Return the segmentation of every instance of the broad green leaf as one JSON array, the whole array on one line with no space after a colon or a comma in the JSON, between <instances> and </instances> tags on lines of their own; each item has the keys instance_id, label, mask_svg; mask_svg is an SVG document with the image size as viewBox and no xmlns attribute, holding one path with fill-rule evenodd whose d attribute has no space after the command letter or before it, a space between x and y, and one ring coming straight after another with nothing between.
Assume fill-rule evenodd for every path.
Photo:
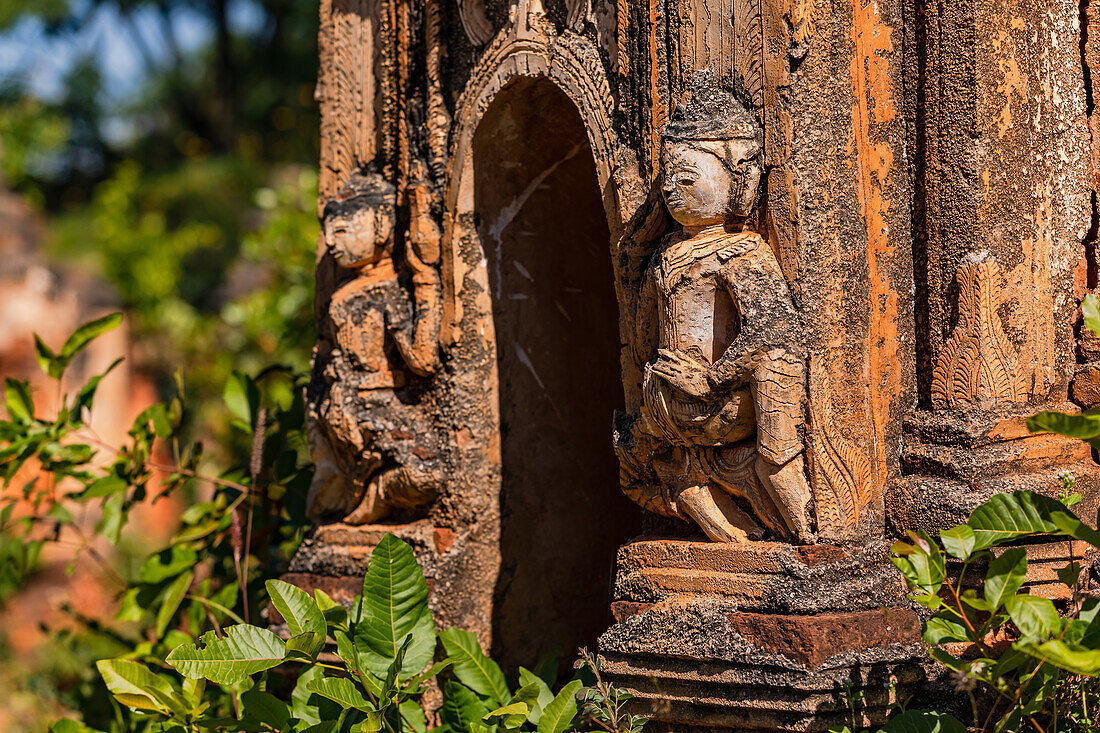
<instances>
[{"instance_id":1,"label":"broad green leaf","mask_svg":"<svg viewBox=\"0 0 1100 733\"><path fill-rule=\"evenodd\" d=\"M428 588L422 572L409 545L389 532L372 551L363 586L362 614L355 614L354 639L360 653L360 664L378 676L385 676L406 638L412 637L401 671L401 678L420 672L431 661L436 645L434 622L427 604Z\"/></svg>"},{"instance_id":2,"label":"broad green leaf","mask_svg":"<svg viewBox=\"0 0 1100 733\"><path fill-rule=\"evenodd\" d=\"M939 548L924 533L914 534L915 544L895 543L891 550L901 556L892 557L892 561L906 580L910 588L918 590L924 595L935 596L946 578L946 568L945 559Z\"/></svg>"},{"instance_id":3,"label":"broad green leaf","mask_svg":"<svg viewBox=\"0 0 1100 733\"><path fill-rule=\"evenodd\" d=\"M1027 566L1026 549L1018 547L1014 547L1007 550L1002 554L991 561L987 571L984 592L985 599L989 603L991 611L995 611L1003 605L1008 597L1015 595L1022 586L1026 576Z\"/></svg>"},{"instance_id":4,"label":"broad green leaf","mask_svg":"<svg viewBox=\"0 0 1100 733\"><path fill-rule=\"evenodd\" d=\"M234 415L248 426L254 427L260 401L260 393L253 380L242 372L234 371L228 380L224 389L223 398L227 406Z\"/></svg>"},{"instance_id":5,"label":"broad green leaf","mask_svg":"<svg viewBox=\"0 0 1100 733\"><path fill-rule=\"evenodd\" d=\"M1093 677L1100 675L1100 649L1068 645L1063 640L1054 639L1038 645L1024 644L1018 645L1021 649L1034 657L1045 660L1055 666L1075 674Z\"/></svg>"},{"instance_id":6,"label":"broad green leaf","mask_svg":"<svg viewBox=\"0 0 1100 733\"><path fill-rule=\"evenodd\" d=\"M342 605L334 600L320 588L314 590L315 601L327 624L335 626L345 626L347 622L348 616L347 609Z\"/></svg>"},{"instance_id":7,"label":"broad green leaf","mask_svg":"<svg viewBox=\"0 0 1100 733\"><path fill-rule=\"evenodd\" d=\"M1100 337L1100 301L1095 294L1088 294L1084 296L1081 305L1084 325Z\"/></svg>"},{"instance_id":8,"label":"broad green leaf","mask_svg":"<svg viewBox=\"0 0 1100 733\"><path fill-rule=\"evenodd\" d=\"M162 637L181 603L193 579L193 570L177 577L168 587L165 592L155 620L155 631L158 639Z\"/></svg>"},{"instance_id":9,"label":"broad green leaf","mask_svg":"<svg viewBox=\"0 0 1100 733\"><path fill-rule=\"evenodd\" d=\"M453 659L453 670L459 681L489 701L493 708L503 706L510 695L504 675L497 663L487 657L482 650L474 634L467 631L451 628L440 633L440 637L449 658Z\"/></svg>"},{"instance_id":10,"label":"broad green leaf","mask_svg":"<svg viewBox=\"0 0 1100 733\"><path fill-rule=\"evenodd\" d=\"M281 730L289 721L291 717L290 706L270 693L253 688L241 694L242 709L249 718L269 726L275 730Z\"/></svg>"},{"instance_id":11,"label":"broad green leaf","mask_svg":"<svg viewBox=\"0 0 1100 733\"><path fill-rule=\"evenodd\" d=\"M445 726L453 733L479 733L487 728L481 723L482 717L490 710L486 706L473 691L464 685L449 679L443 687L443 704L440 710L440 717Z\"/></svg>"},{"instance_id":12,"label":"broad green leaf","mask_svg":"<svg viewBox=\"0 0 1100 733\"><path fill-rule=\"evenodd\" d=\"M266 587L271 601L286 623L291 634L295 636L310 632L325 636L327 628L324 618L317 604L311 596L303 590L281 580L267 580Z\"/></svg>"},{"instance_id":13,"label":"broad green leaf","mask_svg":"<svg viewBox=\"0 0 1100 733\"><path fill-rule=\"evenodd\" d=\"M414 733L427 733L427 721L423 710L418 702L414 700L406 700L400 704L399 708L401 717Z\"/></svg>"},{"instance_id":14,"label":"broad green leaf","mask_svg":"<svg viewBox=\"0 0 1100 733\"><path fill-rule=\"evenodd\" d=\"M1014 595L1005 600L1005 609L1024 637L1048 637L1057 633L1061 627L1060 617L1052 602L1046 598L1024 595Z\"/></svg>"},{"instance_id":15,"label":"broad green leaf","mask_svg":"<svg viewBox=\"0 0 1100 733\"><path fill-rule=\"evenodd\" d=\"M1087 542L1095 547L1100 547L1100 532L1088 526L1066 507L1060 511L1052 509L1049 515L1050 519L1060 532L1070 537Z\"/></svg>"},{"instance_id":16,"label":"broad green leaf","mask_svg":"<svg viewBox=\"0 0 1100 733\"><path fill-rule=\"evenodd\" d=\"M5 401L8 414L15 423L28 424L34 421L34 405L30 392L28 383L8 377L5 380Z\"/></svg>"},{"instance_id":17,"label":"broad green leaf","mask_svg":"<svg viewBox=\"0 0 1100 733\"><path fill-rule=\"evenodd\" d=\"M538 690L538 694L534 701L529 719L531 723L537 726L542 710L553 700L554 696L548 684L539 676L523 667L519 667L519 681L522 689L534 684Z\"/></svg>"},{"instance_id":18,"label":"broad green leaf","mask_svg":"<svg viewBox=\"0 0 1100 733\"><path fill-rule=\"evenodd\" d=\"M297 731L319 723L321 719L319 707L311 699L318 700L309 688L314 682L322 677L324 673L321 667L308 666L299 676L291 695L291 714L300 721L300 725L295 727Z\"/></svg>"},{"instance_id":19,"label":"broad green leaf","mask_svg":"<svg viewBox=\"0 0 1100 733\"><path fill-rule=\"evenodd\" d=\"M186 677L195 678L203 677L218 684L235 684L245 679L250 675L277 666L284 660L286 653L285 644L270 630L244 624L225 627L225 636L220 637L211 631L201 636L201 645L192 644L179 646L168 655L166 661Z\"/></svg>"},{"instance_id":20,"label":"broad green leaf","mask_svg":"<svg viewBox=\"0 0 1100 733\"><path fill-rule=\"evenodd\" d=\"M1061 582L1071 588L1076 588L1083 568L1081 564L1077 562L1072 562L1063 568L1056 570L1056 574Z\"/></svg>"},{"instance_id":21,"label":"broad green leaf","mask_svg":"<svg viewBox=\"0 0 1100 733\"><path fill-rule=\"evenodd\" d=\"M123 317L121 313L113 313L86 323L75 330L69 337L57 357L62 361L66 368L71 360L93 340L99 336L117 327L122 321Z\"/></svg>"},{"instance_id":22,"label":"broad green leaf","mask_svg":"<svg viewBox=\"0 0 1100 733\"><path fill-rule=\"evenodd\" d=\"M1027 419L1027 426L1032 433L1051 433L1084 440L1090 440L1100 437L1100 412L1086 412L1079 414L1070 414L1053 411L1043 411Z\"/></svg>"},{"instance_id":23,"label":"broad green leaf","mask_svg":"<svg viewBox=\"0 0 1100 733\"><path fill-rule=\"evenodd\" d=\"M573 723L577 712L576 694L583 685L579 680L573 680L564 686L553 700L544 709L537 728L537 733L565 733Z\"/></svg>"},{"instance_id":24,"label":"broad green leaf","mask_svg":"<svg viewBox=\"0 0 1100 733\"><path fill-rule=\"evenodd\" d=\"M968 630L965 625L951 618L938 614L926 622L923 634L924 641L931 645L969 641Z\"/></svg>"},{"instance_id":25,"label":"broad green leaf","mask_svg":"<svg viewBox=\"0 0 1100 733\"><path fill-rule=\"evenodd\" d=\"M174 545L158 553L149 556L143 564L139 577L142 583L158 583L178 575L194 567L198 562L198 553L193 549L178 545Z\"/></svg>"},{"instance_id":26,"label":"broad green leaf","mask_svg":"<svg viewBox=\"0 0 1100 733\"><path fill-rule=\"evenodd\" d=\"M196 680L188 678L184 678L182 687L184 699L190 707L193 712L204 708L203 699L206 687L206 680L202 679Z\"/></svg>"},{"instance_id":27,"label":"broad green leaf","mask_svg":"<svg viewBox=\"0 0 1100 733\"><path fill-rule=\"evenodd\" d=\"M335 702L345 709L353 708L368 713L377 712L375 706L366 699L351 680L341 677L316 677L306 686L309 691L331 700Z\"/></svg>"},{"instance_id":28,"label":"broad green leaf","mask_svg":"<svg viewBox=\"0 0 1100 733\"><path fill-rule=\"evenodd\" d=\"M1026 491L1018 491L1011 494L998 494L973 511L967 523L976 535L975 550L985 549L1008 542L1037 534L1058 532L1058 527L1049 519L1052 512L1068 513L1067 509L1054 499Z\"/></svg>"},{"instance_id":29,"label":"broad green leaf","mask_svg":"<svg viewBox=\"0 0 1100 733\"><path fill-rule=\"evenodd\" d=\"M963 560L968 559L973 551L976 539L973 531L969 526L964 524L950 529L942 530L940 534L941 541L946 551L954 557Z\"/></svg>"},{"instance_id":30,"label":"broad green leaf","mask_svg":"<svg viewBox=\"0 0 1100 733\"><path fill-rule=\"evenodd\" d=\"M526 722L530 709L527 703L520 701L503 706L488 713L483 717L482 721L490 724L498 723L506 730L518 728Z\"/></svg>"},{"instance_id":31,"label":"broad green leaf","mask_svg":"<svg viewBox=\"0 0 1100 733\"><path fill-rule=\"evenodd\" d=\"M287 658L301 658L311 660L315 659L318 653L324 648L325 640L324 636L315 632L305 632L289 638L286 643Z\"/></svg>"},{"instance_id":32,"label":"broad green leaf","mask_svg":"<svg viewBox=\"0 0 1100 733\"><path fill-rule=\"evenodd\" d=\"M185 703L166 680L158 676L140 663L119 659L98 660L96 666L108 689L117 700L124 705L141 710L149 710L168 715L175 714L184 717L187 711Z\"/></svg>"},{"instance_id":33,"label":"broad green leaf","mask_svg":"<svg viewBox=\"0 0 1100 733\"><path fill-rule=\"evenodd\" d=\"M383 718L381 714L377 713L367 714L364 719L351 725L349 729L349 733L374 733L383 729Z\"/></svg>"},{"instance_id":34,"label":"broad green leaf","mask_svg":"<svg viewBox=\"0 0 1100 733\"><path fill-rule=\"evenodd\" d=\"M892 718L882 730L882 733L966 733L966 727L952 716L943 713L924 711L908 711Z\"/></svg>"}]
</instances>

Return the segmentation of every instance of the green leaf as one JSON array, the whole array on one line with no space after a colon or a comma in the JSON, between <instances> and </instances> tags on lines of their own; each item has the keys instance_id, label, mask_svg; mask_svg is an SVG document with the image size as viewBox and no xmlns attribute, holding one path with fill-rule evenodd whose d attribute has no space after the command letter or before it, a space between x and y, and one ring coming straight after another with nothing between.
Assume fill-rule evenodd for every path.
<instances>
[{"instance_id":1,"label":"green leaf","mask_svg":"<svg viewBox=\"0 0 1100 733\"><path fill-rule=\"evenodd\" d=\"M304 632L290 638L286 643L287 654L288 658L301 658L309 660L315 659L318 653L324 648L325 640L325 636L314 632Z\"/></svg>"},{"instance_id":2,"label":"green leaf","mask_svg":"<svg viewBox=\"0 0 1100 733\"><path fill-rule=\"evenodd\" d=\"M529 686L534 685L538 692L537 696L534 701L529 719L531 723L537 726L543 709L553 700L554 696L548 684L539 676L523 667L519 667L519 678L521 689L525 689Z\"/></svg>"},{"instance_id":3,"label":"green leaf","mask_svg":"<svg viewBox=\"0 0 1100 733\"><path fill-rule=\"evenodd\" d=\"M482 718L483 722L490 723L498 723L506 730L518 728L526 722L530 709L527 703L521 701L509 704L496 709L488 713Z\"/></svg>"},{"instance_id":4,"label":"green leaf","mask_svg":"<svg viewBox=\"0 0 1100 733\"><path fill-rule=\"evenodd\" d=\"M1100 337L1100 301L1095 294L1086 294L1083 299L1081 305L1084 325Z\"/></svg>"},{"instance_id":5,"label":"green leaf","mask_svg":"<svg viewBox=\"0 0 1100 733\"><path fill-rule=\"evenodd\" d=\"M1022 650L1034 657L1045 660L1055 666L1075 674L1093 677L1100 675L1100 649L1090 648L1075 645L1071 646L1061 640L1055 639L1038 645L1024 644L1018 645Z\"/></svg>"},{"instance_id":6,"label":"green leaf","mask_svg":"<svg viewBox=\"0 0 1100 733\"><path fill-rule=\"evenodd\" d=\"M901 556L891 559L906 580L910 588L915 589L928 596L936 596L946 577L946 561L938 546L924 532L912 534L915 544L896 543L891 550Z\"/></svg>"},{"instance_id":7,"label":"green leaf","mask_svg":"<svg viewBox=\"0 0 1100 733\"><path fill-rule=\"evenodd\" d=\"M186 677L197 678L203 677L218 684L235 684L245 679L250 675L279 665L286 656L285 643L269 630L249 625L235 625L224 628L225 636L220 637L211 631L201 637L201 645L192 644L179 646L168 655L166 661Z\"/></svg>"},{"instance_id":8,"label":"green leaf","mask_svg":"<svg viewBox=\"0 0 1100 733\"><path fill-rule=\"evenodd\" d=\"M198 554L195 550L178 545L174 545L158 553L149 556L143 564L139 577L142 583L158 583L178 575L194 567L198 562Z\"/></svg>"},{"instance_id":9,"label":"green leaf","mask_svg":"<svg viewBox=\"0 0 1100 733\"><path fill-rule=\"evenodd\" d=\"M440 632L440 637L449 658L453 660L453 670L459 681L489 701L490 705L497 707L504 705L509 696L509 690L504 675L499 666L485 655L475 635L468 631L452 628Z\"/></svg>"},{"instance_id":10,"label":"green leaf","mask_svg":"<svg viewBox=\"0 0 1100 733\"><path fill-rule=\"evenodd\" d=\"M984 592L985 599L989 603L991 612L995 611L1003 605L1009 597L1015 595L1022 586L1026 576L1027 568L1027 557L1025 548L1014 547L1007 550L1002 554L991 561L987 571Z\"/></svg>"},{"instance_id":11,"label":"green leaf","mask_svg":"<svg viewBox=\"0 0 1100 733\"><path fill-rule=\"evenodd\" d=\"M480 721L489 710L473 691L464 685L449 679L445 684L443 690L443 704L440 710L441 720L451 733L473 733L485 730L485 726Z\"/></svg>"},{"instance_id":12,"label":"green leaf","mask_svg":"<svg viewBox=\"0 0 1100 733\"><path fill-rule=\"evenodd\" d=\"M84 409L91 409L99 385L102 379L115 369L124 360L120 357L113 362L104 372L91 378L79 391L74 400L71 410L72 415L78 423L83 420L82 413Z\"/></svg>"},{"instance_id":13,"label":"green leaf","mask_svg":"<svg viewBox=\"0 0 1100 733\"><path fill-rule=\"evenodd\" d=\"M280 580L267 580L266 587L271 601L286 623L291 634L295 636L310 632L325 636L327 629L323 615L317 604L311 596L300 588Z\"/></svg>"},{"instance_id":14,"label":"green leaf","mask_svg":"<svg viewBox=\"0 0 1100 733\"><path fill-rule=\"evenodd\" d=\"M254 427L260 401L260 393L253 379L241 372L235 370L228 380L224 389L223 398L227 406L235 416L250 427Z\"/></svg>"},{"instance_id":15,"label":"green leaf","mask_svg":"<svg viewBox=\"0 0 1100 733\"><path fill-rule=\"evenodd\" d=\"M8 414L13 421L20 424L28 424L34 421L34 405L27 382L7 377L5 381L5 395L6 407Z\"/></svg>"},{"instance_id":16,"label":"green leaf","mask_svg":"<svg viewBox=\"0 0 1100 733\"><path fill-rule=\"evenodd\" d=\"M353 615L355 641L360 653L360 663L376 675L384 676L395 659L406 638L412 638L405 656L401 672L402 678L421 671L430 661L435 651L436 641L434 623L427 604L428 592L427 584L410 546L389 532L372 551L363 586L362 613Z\"/></svg>"},{"instance_id":17,"label":"green leaf","mask_svg":"<svg viewBox=\"0 0 1100 733\"><path fill-rule=\"evenodd\" d=\"M156 617L155 626L156 636L159 640L164 634L168 626L180 605L193 579L194 572L192 571L179 576L170 584L165 593Z\"/></svg>"},{"instance_id":18,"label":"green leaf","mask_svg":"<svg viewBox=\"0 0 1100 733\"><path fill-rule=\"evenodd\" d=\"M1038 534L1058 532L1058 528L1049 517L1055 512L1068 513L1064 505L1051 498L1026 491L1018 491L1011 494L998 494L973 511L967 523L976 535L975 550L987 549L1004 543Z\"/></svg>"},{"instance_id":19,"label":"green leaf","mask_svg":"<svg viewBox=\"0 0 1100 733\"><path fill-rule=\"evenodd\" d=\"M326 623L338 627L346 625L348 617L347 609L333 599L321 589L317 588L314 592L315 601L324 618Z\"/></svg>"},{"instance_id":20,"label":"green leaf","mask_svg":"<svg viewBox=\"0 0 1100 733\"><path fill-rule=\"evenodd\" d=\"M1100 437L1100 413L1090 411L1078 414L1071 414L1053 411L1043 411L1027 419L1027 426L1032 433L1050 433L1085 440L1090 440Z\"/></svg>"},{"instance_id":21,"label":"green leaf","mask_svg":"<svg viewBox=\"0 0 1100 733\"><path fill-rule=\"evenodd\" d=\"M241 699L243 710L249 718L266 725L276 730L282 730L291 718L290 706L273 695L267 692L252 688L242 694Z\"/></svg>"},{"instance_id":22,"label":"green leaf","mask_svg":"<svg viewBox=\"0 0 1100 733\"><path fill-rule=\"evenodd\" d=\"M75 330L69 337L63 346L58 356L64 362L65 366L94 339L120 325L123 318L122 313L114 313L86 323Z\"/></svg>"},{"instance_id":23,"label":"green leaf","mask_svg":"<svg viewBox=\"0 0 1100 733\"><path fill-rule=\"evenodd\" d=\"M964 524L951 529L942 530L940 534L941 541L946 551L954 557L963 560L968 559L973 551L976 540L974 532L969 526Z\"/></svg>"},{"instance_id":24,"label":"green leaf","mask_svg":"<svg viewBox=\"0 0 1100 733\"><path fill-rule=\"evenodd\" d=\"M1024 637L1048 637L1055 634L1061 627L1059 614L1051 601L1045 598L1025 595L1014 595L1005 600L1005 609Z\"/></svg>"},{"instance_id":25,"label":"green leaf","mask_svg":"<svg viewBox=\"0 0 1100 733\"><path fill-rule=\"evenodd\" d=\"M107 659L97 661L96 666L108 689L119 702L129 707L141 710L150 710L167 715L174 714L182 717L186 715L186 706L184 702L167 681L155 674L142 664L128 660L116 659Z\"/></svg>"},{"instance_id":26,"label":"green leaf","mask_svg":"<svg viewBox=\"0 0 1100 733\"><path fill-rule=\"evenodd\" d=\"M399 708L401 716L414 733L427 733L427 721L423 710L418 702L414 700L406 700L400 704Z\"/></svg>"},{"instance_id":27,"label":"green leaf","mask_svg":"<svg viewBox=\"0 0 1100 733\"><path fill-rule=\"evenodd\" d=\"M102 505L102 515L96 526L96 532L104 537L111 545L117 545L121 537L122 530L125 525L128 511L125 493L118 493L109 497Z\"/></svg>"},{"instance_id":28,"label":"green leaf","mask_svg":"<svg viewBox=\"0 0 1100 733\"><path fill-rule=\"evenodd\" d=\"M537 733L565 733L572 724L576 716L577 710L576 694L583 685L579 680L573 680L564 686L554 699L544 709L537 728Z\"/></svg>"},{"instance_id":29,"label":"green leaf","mask_svg":"<svg viewBox=\"0 0 1100 733\"><path fill-rule=\"evenodd\" d=\"M317 705L311 702L311 698L316 699L308 687L324 675L322 668L314 666L308 666L299 676L291 695L291 711L294 718L298 719L301 723L300 729L321 723L320 711Z\"/></svg>"},{"instance_id":30,"label":"green leaf","mask_svg":"<svg viewBox=\"0 0 1100 733\"><path fill-rule=\"evenodd\" d=\"M924 641L931 645L970 641L968 630L964 624L943 615L937 614L926 622L923 634Z\"/></svg>"},{"instance_id":31,"label":"green leaf","mask_svg":"<svg viewBox=\"0 0 1100 733\"><path fill-rule=\"evenodd\" d=\"M1083 568L1081 564L1074 561L1065 567L1056 570L1057 576L1061 582L1071 588L1076 588Z\"/></svg>"},{"instance_id":32,"label":"green leaf","mask_svg":"<svg viewBox=\"0 0 1100 733\"><path fill-rule=\"evenodd\" d=\"M35 341L35 345L36 359L41 370L51 378L56 379L60 377L63 369L58 362L57 355L45 343L37 333L34 335Z\"/></svg>"},{"instance_id":33,"label":"green leaf","mask_svg":"<svg viewBox=\"0 0 1100 733\"><path fill-rule=\"evenodd\" d=\"M966 727L951 715L928 711L908 711L892 718L882 730L882 733L966 733Z\"/></svg>"},{"instance_id":34,"label":"green leaf","mask_svg":"<svg viewBox=\"0 0 1100 733\"><path fill-rule=\"evenodd\" d=\"M345 709L355 709L368 713L377 713L375 706L366 699L350 679L339 677L319 677L312 680L306 687L309 691L331 700L335 702Z\"/></svg>"},{"instance_id":35,"label":"green leaf","mask_svg":"<svg viewBox=\"0 0 1100 733\"><path fill-rule=\"evenodd\" d=\"M559 661L564 651L564 645L557 643L545 654L539 659L533 671L533 673L550 685L556 684L559 670Z\"/></svg>"}]
</instances>

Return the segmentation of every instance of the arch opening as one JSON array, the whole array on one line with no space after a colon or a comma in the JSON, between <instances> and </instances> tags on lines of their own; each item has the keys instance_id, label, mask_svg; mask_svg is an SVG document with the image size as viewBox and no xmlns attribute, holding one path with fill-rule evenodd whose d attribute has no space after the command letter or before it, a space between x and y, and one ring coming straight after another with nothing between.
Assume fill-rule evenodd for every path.
<instances>
[{"instance_id":1,"label":"arch opening","mask_svg":"<svg viewBox=\"0 0 1100 733\"><path fill-rule=\"evenodd\" d=\"M509 669L531 664L558 643L570 652L580 645L591 645L610 622L609 601L616 548L640 530L640 512L618 490L618 464L611 448L612 412L623 407L617 301L614 290L609 231L592 152L581 116L572 101L547 78L521 78L513 81L498 94L479 123L472 144L475 212L486 258L496 344L501 445L501 569L496 591L493 625L494 651Z\"/></svg>"}]
</instances>

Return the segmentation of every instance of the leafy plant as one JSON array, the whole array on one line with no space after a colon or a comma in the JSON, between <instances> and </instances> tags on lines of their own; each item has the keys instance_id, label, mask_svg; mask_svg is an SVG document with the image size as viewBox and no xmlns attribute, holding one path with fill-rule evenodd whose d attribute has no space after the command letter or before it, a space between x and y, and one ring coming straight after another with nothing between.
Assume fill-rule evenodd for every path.
<instances>
[{"instance_id":1,"label":"leafy plant","mask_svg":"<svg viewBox=\"0 0 1100 733\"><path fill-rule=\"evenodd\" d=\"M96 659L95 667L116 704L113 716L86 714L83 721L65 720L51 727L56 733L137 732L178 733L203 729L323 733L426 732L428 722L420 701L433 684L443 693L437 731L565 733L586 722L601 730L638 733L646 721L621 709L630 696L602 681L597 660L583 652L577 676L554 693L557 671L553 658L519 670L519 685L514 689L471 632L451 628L438 633L428 603L428 586L410 546L389 533L372 552L361 593L347 609L319 590L310 593L275 578L303 531L291 495L302 495L311 477L303 459L301 389L286 407L270 404L258 381L237 372L227 382L223 396L237 429L252 436L253 450L249 464L214 476L203 472L200 445L185 445L179 436L185 413L182 397L149 407L137 418L124 447L107 446L88 426L101 374L62 399L55 417L41 418L29 383L11 379L5 382L6 421L0 421L0 472L6 487L19 476L32 476L24 486L21 501L9 500L0 512L0 552L12 561L0 578L0 591L13 592L32 571L43 544L75 534L78 557L90 556L118 587L120 625L105 629L97 620L74 616L87 630L113 637L115 654ZM133 574L116 565L105 545L119 545L135 505L203 486L211 495L182 512L181 526L167 546L145 558ZM38 339L37 352L41 369L60 384L70 363L93 339L118 325L121 317L114 315L81 326L57 352ZM288 639L249 622L253 611L268 604L285 621ZM67 508L74 505L99 518L91 530ZM321 657L330 640L335 654Z\"/></svg>"},{"instance_id":2,"label":"leafy plant","mask_svg":"<svg viewBox=\"0 0 1100 733\"><path fill-rule=\"evenodd\" d=\"M90 426L96 393L104 374L94 376L70 394L60 389L70 363L94 338L119 325L117 313L81 326L57 351L38 338L36 352L42 372L57 382L58 409L45 417L28 382L6 378L3 402L8 419L0 421L0 471L5 491L0 503L0 598L15 592L35 571L42 548L50 542L72 547L71 574L79 563L92 562L119 600L115 620L90 619L70 609L75 632L60 635L79 659L93 650L105 679L116 685L137 685L148 678L146 667L159 668L173 649L233 622L246 621L267 599L264 580L278 575L303 535L304 498L311 476L304 434L301 389L286 390L292 397L282 403L270 399L263 388L281 381L301 382L275 370L258 380L236 373L225 393L238 416L237 429L250 436L253 449L249 462L215 474L204 469L202 445L181 438L186 415L180 378L173 399L150 406L137 417L123 446L107 445ZM130 513L140 504L175 499L187 506L169 543L134 563L125 550ZM227 712L240 706L232 691L191 685L176 689L161 679L146 693L133 711L176 710L204 709ZM84 712L85 723L117 731L146 730L150 723L146 714L102 708L103 688L83 679L69 694L68 703ZM103 667L102 658L121 653L126 659Z\"/></svg>"}]
</instances>

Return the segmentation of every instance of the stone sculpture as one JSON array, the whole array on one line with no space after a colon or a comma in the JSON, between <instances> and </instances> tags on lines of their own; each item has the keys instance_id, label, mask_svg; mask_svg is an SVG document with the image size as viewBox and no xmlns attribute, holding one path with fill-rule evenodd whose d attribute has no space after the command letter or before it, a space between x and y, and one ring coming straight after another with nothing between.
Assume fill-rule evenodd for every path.
<instances>
[{"instance_id":1,"label":"stone sculpture","mask_svg":"<svg viewBox=\"0 0 1100 733\"><path fill-rule=\"evenodd\" d=\"M700 72L686 104L682 104L662 133L661 190L670 215L683 229L667 236L651 260L643 285L636 322L640 347L652 355L645 367L640 415L630 438L620 442L621 459L642 470L650 464L661 485L648 489L662 498L640 497L642 505L695 521L713 541L742 542L765 535L758 521L773 534L805 542L811 535L809 508L813 500L805 470L802 432L806 399L806 361L799 320L775 255L760 235L748 227L758 203L761 174L762 134L755 120L733 96L719 88L713 74Z\"/></svg>"},{"instance_id":2,"label":"stone sculpture","mask_svg":"<svg viewBox=\"0 0 1100 733\"><path fill-rule=\"evenodd\" d=\"M431 185L420 176L406 190L410 221L405 236L403 266L399 269L394 257L397 214L395 188L380 175L354 175L338 197L326 204L323 220L325 246L337 265L353 275L333 293L327 318L335 348L323 373L328 388L314 410L319 417L309 429L314 453L320 457L309 497L311 515L318 517L336 514L352 525L378 521L396 507L411 509L428 504L438 493L438 454L422 450L417 440L433 434L424 411L416 404L397 399L394 391L405 388L410 375L429 378L439 366L438 339L441 309L437 264L440 232L430 213ZM336 455L354 456L354 462L342 466Z\"/></svg>"}]
</instances>

